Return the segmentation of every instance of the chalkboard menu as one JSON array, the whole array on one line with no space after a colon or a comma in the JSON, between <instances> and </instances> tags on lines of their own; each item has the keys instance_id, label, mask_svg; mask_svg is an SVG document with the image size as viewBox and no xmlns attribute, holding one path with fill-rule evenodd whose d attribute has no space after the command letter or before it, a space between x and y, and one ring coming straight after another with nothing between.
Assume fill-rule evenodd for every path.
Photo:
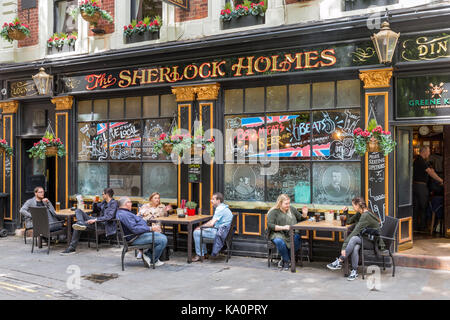
<instances>
[{"instance_id":1,"label":"chalkboard menu","mask_svg":"<svg viewBox=\"0 0 450 320\"><path fill-rule=\"evenodd\" d=\"M188 182L191 183L200 183L201 181L201 164L189 164L188 167Z\"/></svg>"},{"instance_id":2,"label":"chalkboard menu","mask_svg":"<svg viewBox=\"0 0 450 320\"><path fill-rule=\"evenodd\" d=\"M382 221L384 221L384 217L387 209L385 199L386 199L385 180L386 176L385 175L386 164L384 155L380 152L368 152L368 180L369 184L367 192L368 196L368 206L371 211L379 216ZM373 95L369 97L369 104L368 119L376 118L378 124L384 128L385 96L383 95Z\"/></svg>"}]
</instances>

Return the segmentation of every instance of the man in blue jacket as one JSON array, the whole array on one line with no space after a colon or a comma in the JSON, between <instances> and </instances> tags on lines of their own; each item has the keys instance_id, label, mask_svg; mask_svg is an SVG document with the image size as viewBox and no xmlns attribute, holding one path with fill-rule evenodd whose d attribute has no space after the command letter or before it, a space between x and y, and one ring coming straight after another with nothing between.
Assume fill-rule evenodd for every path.
<instances>
[{"instance_id":1,"label":"man in blue jacket","mask_svg":"<svg viewBox=\"0 0 450 320\"><path fill-rule=\"evenodd\" d=\"M131 239L136 239L132 241L131 245L143 245L152 243L152 230L154 233L154 248L155 266L162 266L164 263L159 260L160 256L167 245L167 237L161 233L161 229L159 225L151 227L148 226L146 221L139 216L136 215L131 211L132 203L129 197L121 197L119 200L119 208L116 216L120 221L127 241L131 241ZM146 267L150 268L152 254L150 248L148 251L142 254L142 258Z\"/></svg>"},{"instance_id":2,"label":"man in blue jacket","mask_svg":"<svg viewBox=\"0 0 450 320\"><path fill-rule=\"evenodd\" d=\"M97 229L105 229L106 236L109 237L116 233L116 228L115 221L118 205L117 201L113 199L114 191L110 188L105 188L102 195L104 200L100 203L93 202L93 213L98 213L98 217L93 217L78 209L75 211L77 222L72 227L74 230L71 242L66 250L60 253L63 255L75 254L77 245L81 236L81 232L87 229L91 230L95 230L94 224L97 223Z\"/></svg>"},{"instance_id":3,"label":"man in blue jacket","mask_svg":"<svg viewBox=\"0 0 450 320\"><path fill-rule=\"evenodd\" d=\"M207 228L202 231L203 238L208 238L215 239L217 232L220 228L225 226L229 227L233 219L233 215L227 204L223 204L224 200L222 193L217 192L212 195L211 203L215 209L214 215L211 220L201 226ZM196 256L192 257L192 262L196 262L199 261L201 256L207 253L206 243L203 243L203 247L201 251L200 244L200 239L201 231L199 226L194 230L193 237L194 237Z\"/></svg>"}]
</instances>

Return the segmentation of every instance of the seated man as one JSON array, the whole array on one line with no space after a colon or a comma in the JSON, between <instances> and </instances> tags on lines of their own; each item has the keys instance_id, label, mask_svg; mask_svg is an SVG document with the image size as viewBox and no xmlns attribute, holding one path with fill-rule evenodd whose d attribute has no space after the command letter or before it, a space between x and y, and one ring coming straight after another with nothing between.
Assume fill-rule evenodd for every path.
<instances>
[{"instance_id":1,"label":"seated man","mask_svg":"<svg viewBox=\"0 0 450 320\"><path fill-rule=\"evenodd\" d=\"M44 198L45 194L44 188L39 186L34 189L34 197L26 201L20 210L20 212L23 217L25 221L26 228L33 228L31 212L29 210L30 207L46 207L50 225L51 223L50 231L54 231L62 229L63 221L56 216L55 210L53 206L50 201L46 198ZM54 222L61 222L57 223Z\"/></svg>"},{"instance_id":2,"label":"seated man","mask_svg":"<svg viewBox=\"0 0 450 320\"><path fill-rule=\"evenodd\" d=\"M143 245L152 243L152 230L154 233L154 250L155 266L162 266L164 263L158 259L167 245L167 237L162 233L159 225L149 227L146 221L139 216L136 215L131 211L132 203L129 197L121 197L119 200L119 208L117 212L117 219L121 222L126 240L129 241L133 240L130 245ZM152 254L150 248L148 251L142 254L142 258L146 267L150 268Z\"/></svg>"},{"instance_id":3,"label":"seated man","mask_svg":"<svg viewBox=\"0 0 450 320\"><path fill-rule=\"evenodd\" d=\"M93 204L93 213L99 213L97 218L91 216L79 209L75 210L77 222L72 227L74 230L71 242L68 248L61 253L61 255L67 255L75 253L82 231L88 229L92 231L95 230L94 223L97 222L97 229L105 229L107 237L113 236L116 232L115 218L118 207L117 201L113 199L114 191L110 188L105 188L102 195L104 200L99 204L95 202Z\"/></svg>"},{"instance_id":4,"label":"seated man","mask_svg":"<svg viewBox=\"0 0 450 320\"><path fill-rule=\"evenodd\" d=\"M215 212L211 220L210 220L201 227L207 227L207 229L203 229L202 236L203 234L203 238L208 238L213 239L216 237L217 231L220 227L225 226L229 226L233 219L233 215L227 205L223 203L224 199L223 195L218 192L213 194L211 201L212 204L215 208ZM193 257L192 261L195 262L199 261L201 256L205 255L207 252L206 244L203 242L203 247L200 251L200 239L201 231L199 226L194 231L193 235L195 243L196 256Z\"/></svg>"}]
</instances>

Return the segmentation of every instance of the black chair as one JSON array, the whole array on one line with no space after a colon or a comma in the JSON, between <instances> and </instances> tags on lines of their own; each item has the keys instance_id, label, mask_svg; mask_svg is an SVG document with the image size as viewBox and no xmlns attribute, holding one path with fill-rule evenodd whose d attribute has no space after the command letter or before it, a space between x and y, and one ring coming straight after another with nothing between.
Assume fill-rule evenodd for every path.
<instances>
[{"instance_id":1,"label":"black chair","mask_svg":"<svg viewBox=\"0 0 450 320\"><path fill-rule=\"evenodd\" d=\"M386 270L385 263L385 257L391 257L393 271L392 276L393 278L395 275L395 260L393 256L394 248L396 240L396 237L399 221L397 218L386 216L382 227L380 233L380 235L373 240L369 240L364 236L362 240L360 255L362 264L362 277L364 280L365 272L365 260L364 253L366 249L364 247L365 240L371 242L371 247L372 252L378 253L382 258L383 264L383 270ZM387 250L381 251L377 250L375 246L377 246L378 240L377 238L381 238L383 240Z\"/></svg>"},{"instance_id":2,"label":"black chair","mask_svg":"<svg viewBox=\"0 0 450 320\"><path fill-rule=\"evenodd\" d=\"M120 220L116 219L115 218L117 229L116 235L120 233L123 245L122 253L121 257L122 271L124 271L124 258L126 253L131 250L150 249L152 250L152 268L155 269L154 244L154 232L150 231L152 234L152 242L151 244L141 245L132 245L132 243L135 239L135 238L131 240L127 241L125 237L130 235L125 235Z\"/></svg>"},{"instance_id":3,"label":"black chair","mask_svg":"<svg viewBox=\"0 0 450 320\"><path fill-rule=\"evenodd\" d=\"M267 264L269 269L272 262L273 263L274 258L278 256L276 245L273 242L269 237L270 233L269 229L265 229L265 238L267 242L267 255L268 259ZM305 256L309 263L309 255L308 253L309 249L308 242L303 239L302 240L301 248L296 252L295 259L296 263L298 260L298 256L300 252L300 250L306 251L306 254L305 254L301 256Z\"/></svg>"},{"instance_id":4,"label":"black chair","mask_svg":"<svg viewBox=\"0 0 450 320\"><path fill-rule=\"evenodd\" d=\"M237 225L237 215L233 215L233 217L230 228L225 239L224 247L222 249L226 247L227 255L226 261L227 263L231 255L232 249L232 244L233 236L235 232ZM210 228L212 227L202 227L204 226L200 227L200 250L202 251L203 249L203 243L208 244L214 244L215 239L203 237L203 229ZM203 263L204 255L203 257L203 252L200 253L202 253L201 260ZM214 227L213 227L211 228L218 229Z\"/></svg>"},{"instance_id":5,"label":"black chair","mask_svg":"<svg viewBox=\"0 0 450 320\"><path fill-rule=\"evenodd\" d=\"M30 212L32 216L33 226L33 230L32 249L31 251L33 254L35 241L39 237L46 237L48 245L48 249L47 254L49 254L50 250L51 237L67 233L62 227L62 222L56 222L50 223L46 207L30 207ZM52 226L56 226L58 225L61 227L56 230L52 231Z\"/></svg>"}]
</instances>

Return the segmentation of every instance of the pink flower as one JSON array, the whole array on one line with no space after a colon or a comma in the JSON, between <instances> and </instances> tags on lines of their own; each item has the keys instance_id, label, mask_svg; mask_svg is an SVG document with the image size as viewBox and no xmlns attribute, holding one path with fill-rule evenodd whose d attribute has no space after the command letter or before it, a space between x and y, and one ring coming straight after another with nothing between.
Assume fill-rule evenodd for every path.
<instances>
[{"instance_id":1,"label":"pink flower","mask_svg":"<svg viewBox=\"0 0 450 320\"><path fill-rule=\"evenodd\" d=\"M164 133L162 133L159 138L160 140L164 140L165 139L167 135Z\"/></svg>"}]
</instances>

